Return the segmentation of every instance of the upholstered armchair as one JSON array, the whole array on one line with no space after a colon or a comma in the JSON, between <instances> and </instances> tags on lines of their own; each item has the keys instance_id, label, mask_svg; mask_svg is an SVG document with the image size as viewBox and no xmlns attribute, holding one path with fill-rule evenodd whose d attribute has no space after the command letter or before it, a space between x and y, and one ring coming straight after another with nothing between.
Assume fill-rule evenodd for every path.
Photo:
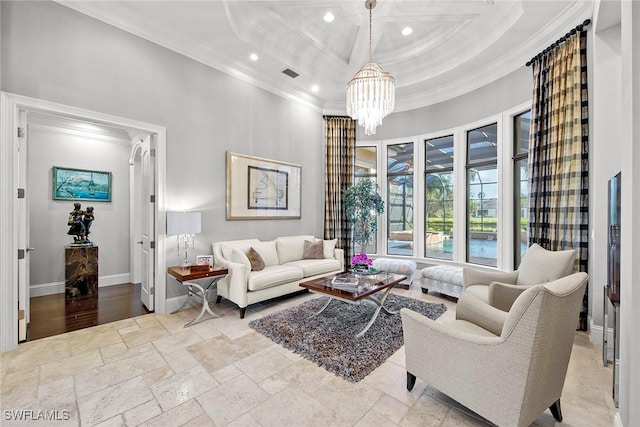
<instances>
[{"instance_id":1,"label":"upholstered armchair","mask_svg":"<svg viewBox=\"0 0 640 427\"><path fill-rule=\"evenodd\" d=\"M406 358L407 388L411 392L417 377L499 426L527 426L548 408L558 421L562 420L560 400L572 348L576 325L588 277L586 273L576 273L557 280L528 288L516 300L508 313L495 309L468 293L463 293L458 302L455 321L437 322L405 308L401 309Z\"/></svg>"},{"instance_id":2,"label":"upholstered armchair","mask_svg":"<svg viewBox=\"0 0 640 427\"><path fill-rule=\"evenodd\" d=\"M467 268L463 268L463 279L464 285L463 290L472 294L481 300L488 303L492 306L502 310L508 311L517 297L530 286L545 283L568 275L573 272L576 250L549 251L534 243L527 250L520 263L518 270L511 272L496 272L483 271ZM499 293L494 292L497 287L502 288Z\"/></svg>"}]
</instances>

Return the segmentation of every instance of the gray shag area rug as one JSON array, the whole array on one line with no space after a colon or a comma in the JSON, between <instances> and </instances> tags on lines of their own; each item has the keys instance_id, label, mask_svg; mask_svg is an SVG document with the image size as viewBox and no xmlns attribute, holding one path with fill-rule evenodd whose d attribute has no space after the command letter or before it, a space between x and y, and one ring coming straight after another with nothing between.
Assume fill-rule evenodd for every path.
<instances>
[{"instance_id":1,"label":"gray shag area rug","mask_svg":"<svg viewBox=\"0 0 640 427\"><path fill-rule=\"evenodd\" d=\"M369 330L360 338L355 337L368 323L375 309L372 304L355 305L335 300L319 315L310 317L325 305L328 297L320 297L291 308L262 317L249 323L250 327L273 341L336 374L352 382L360 381L374 370L403 345L402 323L400 314L390 315L381 310L380 314ZM447 310L443 304L430 303L393 294L390 294L385 302L384 307L392 311L408 308L435 320Z\"/></svg>"}]
</instances>

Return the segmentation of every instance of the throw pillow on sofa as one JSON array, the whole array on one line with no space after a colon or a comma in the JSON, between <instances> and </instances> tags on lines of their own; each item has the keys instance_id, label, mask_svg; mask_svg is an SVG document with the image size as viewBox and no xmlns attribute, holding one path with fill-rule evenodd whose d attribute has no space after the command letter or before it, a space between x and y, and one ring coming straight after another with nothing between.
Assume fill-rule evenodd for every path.
<instances>
[{"instance_id":1,"label":"throw pillow on sofa","mask_svg":"<svg viewBox=\"0 0 640 427\"><path fill-rule=\"evenodd\" d=\"M303 259L324 259L324 245L323 241L312 242L305 240L304 243Z\"/></svg>"},{"instance_id":2,"label":"throw pillow on sofa","mask_svg":"<svg viewBox=\"0 0 640 427\"><path fill-rule=\"evenodd\" d=\"M324 240L323 243L323 254L325 259L335 259L334 254L335 249L337 244L337 239L334 239L330 240ZM322 241L322 239L317 239L317 241Z\"/></svg>"},{"instance_id":3,"label":"throw pillow on sofa","mask_svg":"<svg viewBox=\"0 0 640 427\"><path fill-rule=\"evenodd\" d=\"M251 271L260 271L264 269L265 267L265 263L259 253L258 253L252 246L246 254L251 266Z\"/></svg>"},{"instance_id":4,"label":"throw pillow on sofa","mask_svg":"<svg viewBox=\"0 0 640 427\"><path fill-rule=\"evenodd\" d=\"M264 242L256 242L251 244L251 246L260 256L264 262L265 267L269 266L278 265L280 264L276 248L276 244L275 241L266 241Z\"/></svg>"}]
</instances>

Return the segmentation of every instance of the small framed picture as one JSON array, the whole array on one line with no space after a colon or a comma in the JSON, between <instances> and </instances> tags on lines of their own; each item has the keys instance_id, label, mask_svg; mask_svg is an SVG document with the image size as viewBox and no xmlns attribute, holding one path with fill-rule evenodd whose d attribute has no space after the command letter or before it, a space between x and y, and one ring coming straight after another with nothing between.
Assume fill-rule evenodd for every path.
<instances>
[{"instance_id":1,"label":"small framed picture","mask_svg":"<svg viewBox=\"0 0 640 427\"><path fill-rule=\"evenodd\" d=\"M196 259L197 264L200 265L206 265L213 266L213 255L198 255Z\"/></svg>"}]
</instances>

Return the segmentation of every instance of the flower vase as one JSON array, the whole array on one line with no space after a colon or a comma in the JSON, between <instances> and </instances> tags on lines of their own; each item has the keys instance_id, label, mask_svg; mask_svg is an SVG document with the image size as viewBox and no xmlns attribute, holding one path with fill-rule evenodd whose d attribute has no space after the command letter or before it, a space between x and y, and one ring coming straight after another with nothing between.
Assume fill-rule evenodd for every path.
<instances>
[{"instance_id":1,"label":"flower vase","mask_svg":"<svg viewBox=\"0 0 640 427\"><path fill-rule=\"evenodd\" d=\"M369 265L365 264L357 264L352 267L352 271L357 274L367 274L370 272L371 268Z\"/></svg>"}]
</instances>

